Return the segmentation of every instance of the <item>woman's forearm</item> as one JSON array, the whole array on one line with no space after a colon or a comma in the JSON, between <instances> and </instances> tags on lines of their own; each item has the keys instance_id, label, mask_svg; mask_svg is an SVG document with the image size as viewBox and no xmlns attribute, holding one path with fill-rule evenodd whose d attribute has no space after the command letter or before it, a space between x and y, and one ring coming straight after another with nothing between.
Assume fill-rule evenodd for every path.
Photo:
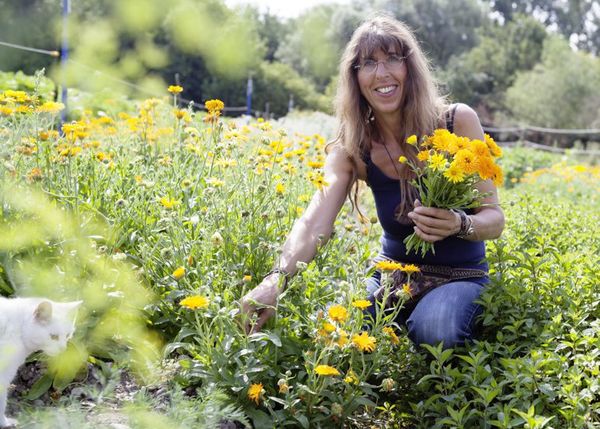
<instances>
[{"instance_id":1,"label":"woman's forearm","mask_svg":"<svg viewBox=\"0 0 600 429\"><path fill-rule=\"evenodd\" d=\"M473 241L479 241L493 239L500 237L505 225L505 220L503 212L499 207L484 207L474 214L470 215L471 220L472 220L473 234L463 238Z\"/></svg>"},{"instance_id":2,"label":"woman's forearm","mask_svg":"<svg viewBox=\"0 0 600 429\"><path fill-rule=\"evenodd\" d=\"M299 262L309 263L315 256L319 247L327 242L332 232L332 226L312 226L301 218L294 225L284 244L279 260L276 264L276 267L283 270L291 275L297 271L296 265Z\"/></svg>"}]
</instances>

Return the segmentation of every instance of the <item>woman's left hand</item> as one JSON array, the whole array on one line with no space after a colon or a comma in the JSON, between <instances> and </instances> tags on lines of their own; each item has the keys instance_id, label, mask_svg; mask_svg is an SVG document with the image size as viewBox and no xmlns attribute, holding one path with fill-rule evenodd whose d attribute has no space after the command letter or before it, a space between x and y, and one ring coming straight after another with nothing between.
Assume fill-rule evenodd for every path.
<instances>
[{"instance_id":1,"label":"woman's left hand","mask_svg":"<svg viewBox=\"0 0 600 429\"><path fill-rule=\"evenodd\" d=\"M447 237L459 233L461 224L460 216L451 210L422 206L419 200L415 200L413 211L409 212L408 216L415 224L414 230L419 237L426 241L431 243L442 240Z\"/></svg>"}]
</instances>

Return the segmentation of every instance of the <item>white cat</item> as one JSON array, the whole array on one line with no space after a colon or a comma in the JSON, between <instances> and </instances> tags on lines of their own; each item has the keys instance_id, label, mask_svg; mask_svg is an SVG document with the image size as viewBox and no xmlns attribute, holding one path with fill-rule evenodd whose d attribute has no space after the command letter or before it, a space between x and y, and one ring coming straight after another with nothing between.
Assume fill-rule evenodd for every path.
<instances>
[{"instance_id":1,"label":"white cat","mask_svg":"<svg viewBox=\"0 0 600 429\"><path fill-rule=\"evenodd\" d=\"M75 311L82 302L80 301L65 303L60 303L41 298L15 298L9 299L0 297L0 427L14 426L16 421L5 416L6 401L8 388L18 369L22 365L29 354L40 350L52 356L58 354L66 348L67 342L73 335L75 319Z\"/></svg>"}]
</instances>

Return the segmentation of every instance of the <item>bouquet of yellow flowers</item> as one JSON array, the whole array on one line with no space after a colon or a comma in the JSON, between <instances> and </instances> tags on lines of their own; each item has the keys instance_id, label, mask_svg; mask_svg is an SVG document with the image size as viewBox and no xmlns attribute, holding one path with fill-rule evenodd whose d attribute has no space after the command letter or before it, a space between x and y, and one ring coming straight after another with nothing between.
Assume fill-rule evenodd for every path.
<instances>
[{"instance_id":1,"label":"bouquet of yellow flowers","mask_svg":"<svg viewBox=\"0 0 600 429\"><path fill-rule=\"evenodd\" d=\"M496 159L502 155L502 150L489 135L485 134L484 140L472 139L458 136L445 129L436 129L432 135L422 138L420 144L415 134L409 137L406 142L418 148L417 162L412 162L405 157L400 157L400 162L407 163L416 176L411 182L416 188L423 206L450 209L467 209L482 206L482 201L488 194L481 193L475 186L479 181L491 179L495 185L500 186L503 181L503 174L501 168L495 163ZM404 240L408 254L411 250L420 251L423 257L429 251L435 252L433 243L426 242L414 233Z\"/></svg>"}]
</instances>

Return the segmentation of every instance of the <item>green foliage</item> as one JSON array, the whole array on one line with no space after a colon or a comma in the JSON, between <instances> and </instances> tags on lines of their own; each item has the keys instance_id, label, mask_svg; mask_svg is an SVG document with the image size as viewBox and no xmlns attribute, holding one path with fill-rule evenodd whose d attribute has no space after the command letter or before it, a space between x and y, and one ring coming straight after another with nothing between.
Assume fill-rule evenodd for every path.
<instances>
[{"instance_id":1,"label":"green foliage","mask_svg":"<svg viewBox=\"0 0 600 429\"><path fill-rule=\"evenodd\" d=\"M27 93L35 92L44 100L54 100L55 86L53 81L44 76L44 72L38 72L35 76L27 75L20 71L15 73L9 72L0 72L0 91L11 90L29 92Z\"/></svg>"},{"instance_id":2,"label":"green foliage","mask_svg":"<svg viewBox=\"0 0 600 429\"><path fill-rule=\"evenodd\" d=\"M597 92L600 87L600 59L585 53L572 51L565 40L556 37L546 39L542 56L542 62L534 67L531 71L520 73L506 95L506 102L512 114L521 122L554 128L582 128L598 126L598 114L600 110L600 99Z\"/></svg>"},{"instance_id":3,"label":"green foliage","mask_svg":"<svg viewBox=\"0 0 600 429\"><path fill-rule=\"evenodd\" d=\"M333 22L338 26L343 26L347 17L338 15L334 18L336 8L329 5L322 5L309 10L294 22L294 31L289 31L276 53L276 57L282 62L291 66L302 76L311 76L314 82L319 88L323 88L337 72L339 58L345 43L343 39L337 32L338 28L332 26Z\"/></svg>"},{"instance_id":4,"label":"green foliage","mask_svg":"<svg viewBox=\"0 0 600 429\"><path fill-rule=\"evenodd\" d=\"M533 149L524 147L512 147L503 149L503 154L499 161L504 173L505 185L508 189L514 187L518 182L526 174L542 168L549 167L561 161L562 156L558 154Z\"/></svg>"},{"instance_id":5,"label":"green foliage","mask_svg":"<svg viewBox=\"0 0 600 429\"><path fill-rule=\"evenodd\" d=\"M501 25L492 23L479 29L479 43L473 49L460 55L456 55L451 58L447 68L443 74L443 80L447 83L453 99L488 110L505 109L504 93L513 83L517 72L529 70L540 60L543 42L546 36L546 31L542 25L533 18L522 15L516 15L513 20Z\"/></svg>"},{"instance_id":6,"label":"green foliage","mask_svg":"<svg viewBox=\"0 0 600 429\"><path fill-rule=\"evenodd\" d=\"M382 10L387 11L408 24L416 31L417 37L429 57L437 67L444 67L452 56L458 55L470 49L476 45L476 30L488 22L485 11L476 0L467 0L454 1L446 0L382 0L374 3L373 11Z\"/></svg>"},{"instance_id":7,"label":"green foliage","mask_svg":"<svg viewBox=\"0 0 600 429\"><path fill-rule=\"evenodd\" d=\"M545 26L553 26L567 39L572 41L577 48L585 50L597 55L600 37L600 28L598 24L600 20L600 13L595 2L586 0L555 1L537 0L524 0L517 2L510 0L487 0L493 10L501 15L504 20L511 21L515 15L522 14L534 16Z\"/></svg>"}]
</instances>

